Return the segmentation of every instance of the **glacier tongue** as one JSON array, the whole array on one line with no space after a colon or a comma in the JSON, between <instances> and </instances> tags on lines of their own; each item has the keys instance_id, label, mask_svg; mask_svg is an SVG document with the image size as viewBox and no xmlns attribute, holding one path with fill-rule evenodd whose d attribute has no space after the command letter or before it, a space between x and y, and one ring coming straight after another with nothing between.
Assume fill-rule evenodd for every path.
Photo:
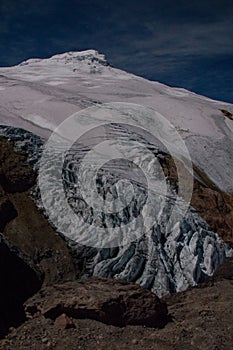
<instances>
[{"instance_id":1,"label":"glacier tongue","mask_svg":"<svg viewBox=\"0 0 233 350\"><path fill-rule=\"evenodd\" d=\"M127 209L120 214L110 215L107 221L105 216L98 216L99 225L104 225L108 234L108 228L115 226L119 228L119 235L124 229L125 223L130 223L133 218L137 218L136 224L130 225L127 234L134 236L134 230L140 230L140 235L130 240L127 244L105 248L89 247L78 243L73 240L68 240L75 261L79 268L81 263L84 275L89 276L110 277L124 279L135 282L161 296L171 292L181 291L202 281L208 276L213 274L216 269L224 260L229 251L228 247L217 234L212 231L191 206L182 221L174 222L168 228L167 223L171 209L177 196L172 187L167 182L167 195L164 205L161 210L155 209L154 223L149 231L145 230L144 224L146 217L141 209L147 196L145 182L136 181L133 185L137 195L137 208L134 202L128 203ZM63 174L63 181L68 202L77 215L85 217L86 222L94 220L93 212L77 194L79 184L76 172L80 157L84 155L87 149L81 148L68 152L64 165ZM44 144L40 138L24 130L10 127L3 127L1 133L16 142L17 147L29 153L29 159L36 169ZM99 175L99 183L102 196L106 198L121 196L123 203L128 191L121 184L117 186L117 182L122 175L122 169L130 164L110 164L108 168L102 169ZM38 187L34 192L35 199L39 207L44 207L41 202ZM74 238L83 232L82 221L80 219L80 227L74 227ZM156 159L162 158L164 153L154 146L153 151ZM161 195L157 193L157 206L162 203ZM53 201L59 201L59 194L53 193ZM56 213L62 219L67 215L61 211ZM117 179L112 175L118 168ZM145 162L146 166L152 167L154 165ZM73 225L66 220L65 225ZM48 169L53 166L50 162Z\"/></svg>"},{"instance_id":2,"label":"glacier tongue","mask_svg":"<svg viewBox=\"0 0 233 350\"><path fill-rule=\"evenodd\" d=\"M93 185L97 186L102 197L108 200L118 198L124 205L124 210L109 214L100 209L96 213L96 207L91 206L84 200L80 187L81 177L93 176L89 168L83 168L83 173L79 174L82 161L89 149L80 144L71 148L66 154L63 171L63 182L66 193L66 197L70 206L80 219L76 225L68 220L69 213L63 210L61 193L53 193L53 201L57 202L56 208L61 212L56 211L55 215L59 217L59 224L64 223L62 232L72 232L70 244L74 253L74 257L78 265L83 258L83 271L86 276L93 276L117 278L135 282L161 296L171 292L181 291L202 281L208 276L212 275L216 269L224 260L228 251L227 245L210 228L200 217L193 208L189 208L184 218L180 221L181 215L176 215L168 226L168 222L175 202L179 203L178 210L182 213L184 202L177 194L167 178L165 193L160 186L152 197L152 204L149 212L144 210L146 201L148 197L148 185L140 172L136 171L128 161L109 162L99 170L97 178L93 178ZM147 161L147 154L144 148L137 148L136 142L133 147L132 158L138 157L137 162L146 173L149 169L159 177L157 162ZM104 232L95 246L90 247L86 246L91 241L86 226L94 223L94 227L102 227ZM153 145L147 144L158 163L164 156L164 151ZM122 131L115 123L112 127L115 132L119 132L128 139L133 139L134 135L129 129ZM126 187L118 183L128 174L131 181L131 186ZM46 163L42 165L47 167L48 181L52 183L54 179L49 175L51 163ZM129 202L131 187L133 185L134 200ZM94 228L90 233L96 238L97 234ZM56 152L53 153L54 158L53 167L56 162ZM108 246L109 240L115 243ZM48 191L47 196L52 196Z\"/></svg>"},{"instance_id":3,"label":"glacier tongue","mask_svg":"<svg viewBox=\"0 0 233 350\"><path fill-rule=\"evenodd\" d=\"M73 243L71 244L75 252L76 258L84 257L86 261L85 268L85 272L87 276L95 276L117 278L124 279L138 283L143 287L152 291L159 296L163 296L167 293L181 291L200 282L204 281L206 277L212 275L215 270L224 260L228 249L226 245L208 226L197 214L193 209L190 209L182 223L176 223L170 232L166 232L163 226L164 214L160 216L160 222L154 226L150 233L131 243L129 245L117 248L107 248L103 249L89 248Z\"/></svg>"}]
</instances>

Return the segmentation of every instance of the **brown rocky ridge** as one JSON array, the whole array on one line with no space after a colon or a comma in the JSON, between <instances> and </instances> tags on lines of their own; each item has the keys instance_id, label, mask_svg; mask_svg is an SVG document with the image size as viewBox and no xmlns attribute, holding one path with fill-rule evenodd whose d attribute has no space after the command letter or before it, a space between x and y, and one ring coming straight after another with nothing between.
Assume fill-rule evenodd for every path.
<instances>
[{"instance_id":1,"label":"brown rocky ridge","mask_svg":"<svg viewBox=\"0 0 233 350\"><path fill-rule=\"evenodd\" d=\"M202 218L206 221L213 231L217 233L223 240L233 247L233 194L223 192L199 169L194 164L193 168L194 176L193 191L191 200L191 204ZM178 176L175 164L171 156L165 155L162 161L162 165L164 173L169 179L175 190L178 186Z\"/></svg>"}]
</instances>

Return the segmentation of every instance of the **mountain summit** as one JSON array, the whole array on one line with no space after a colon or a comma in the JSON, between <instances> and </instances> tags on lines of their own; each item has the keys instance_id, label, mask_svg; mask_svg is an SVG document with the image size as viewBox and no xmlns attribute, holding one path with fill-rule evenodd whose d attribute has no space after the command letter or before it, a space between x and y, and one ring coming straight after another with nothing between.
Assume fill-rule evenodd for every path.
<instances>
[{"instance_id":1,"label":"mountain summit","mask_svg":"<svg viewBox=\"0 0 233 350\"><path fill-rule=\"evenodd\" d=\"M49 58L44 59L34 58L26 60L19 64L20 66L29 65L41 64L45 65L49 65L54 63L58 65L64 65L62 64L69 65L75 65L75 64L80 66L80 63L84 64L84 63L88 65L93 67L95 65L93 64L107 66L110 64L106 61L105 55L101 54L97 51L92 49L88 50L82 51L71 51L59 54L57 54Z\"/></svg>"}]
</instances>

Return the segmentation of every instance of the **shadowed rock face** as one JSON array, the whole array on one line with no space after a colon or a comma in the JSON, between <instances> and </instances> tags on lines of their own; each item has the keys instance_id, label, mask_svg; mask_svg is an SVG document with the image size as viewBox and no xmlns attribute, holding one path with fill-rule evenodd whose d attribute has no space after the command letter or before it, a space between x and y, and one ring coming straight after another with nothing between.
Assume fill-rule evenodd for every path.
<instances>
[{"instance_id":1,"label":"shadowed rock face","mask_svg":"<svg viewBox=\"0 0 233 350\"><path fill-rule=\"evenodd\" d=\"M3 197L2 199L0 194L0 232L2 232L6 225L8 223L12 220L18 216L17 212L14 206L11 201Z\"/></svg>"},{"instance_id":2,"label":"shadowed rock face","mask_svg":"<svg viewBox=\"0 0 233 350\"><path fill-rule=\"evenodd\" d=\"M25 320L25 314L22 306L26 299L28 298L38 291L42 285L43 281L43 274L36 266L29 257L24 254L16 247L6 240L2 234L0 234L0 278L1 282L0 295L0 336L4 335L10 326L16 326Z\"/></svg>"},{"instance_id":3,"label":"shadowed rock face","mask_svg":"<svg viewBox=\"0 0 233 350\"><path fill-rule=\"evenodd\" d=\"M28 316L38 315L42 315L53 320L65 313L69 317L80 319L87 318L97 320L107 324L118 326L133 325L143 325L151 327L163 327L168 320L167 308L165 303L163 303L152 293L134 284L110 279L98 279L93 278L85 280L72 282L61 285L55 285L52 287L43 288L39 293L26 302L25 309Z\"/></svg>"},{"instance_id":4,"label":"shadowed rock face","mask_svg":"<svg viewBox=\"0 0 233 350\"><path fill-rule=\"evenodd\" d=\"M4 335L10 326L17 326L25 320L25 314L22 306L26 299L30 297L40 289L43 283L49 284L75 278L75 274L69 253L65 243L54 231L43 216L38 210L29 196L29 190L35 183L36 176L35 172L28 162L28 155L16 152L14 143L1 136L0 141L0 232L4 233L0 235L0 279L1 283L0 294L0 336ZM37 267L40 266L41 270Z\"/></svg>"},{"instance_id":5,"label":"shadowed rock face","mask_svg":"<svg viewBox=\"0 0 233 350\"><path fill-rule=\"evenodd\" d=\"M50 225L43 215L38 209L30 197L30 190L35 183L36 179L36 173L28 161L31 155L33 165L33 156L37 150L37 143L41 144L34 135L19 129L19 134L13 134L12 138L14 142L5 137L0 137L0 230L9 240L23 251L27 255L31 257L36 264L38 264L45 274L44 284L48 285L74 279L75 273L71 257L65 242ZM33 141L30 143L31 149L22 147L20 153L16 149L16 143L18 138L26 140L29 138Z\"/></svg>"}]
</instances>

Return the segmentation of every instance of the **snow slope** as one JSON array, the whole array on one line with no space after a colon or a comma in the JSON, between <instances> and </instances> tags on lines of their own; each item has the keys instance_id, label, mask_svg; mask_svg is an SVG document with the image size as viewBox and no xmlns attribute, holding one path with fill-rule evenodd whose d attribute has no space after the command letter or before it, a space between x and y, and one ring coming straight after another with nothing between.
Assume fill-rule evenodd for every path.
<instances>
[{"instance_id":1,"label":"snow slope","mask_svg":"<svg viewBox=\"0 0 233 350\"><path fill-rule=\"evenodd\" d=\"M31 59L21 63L17 66L0 68L0 124L11 125L24 128L46 138L50 135L52 130L70 115L89 106L106 102L126 102L135 103L155 109L171 122L177 129L185 141L191 155L192 161L200 168L224 191L233 191L233 121L224 116L220 109L225 109L233 113L233 108L231 104L212 100L183 89L172 88L159 83L147 80L114 68L109 65L104 56L93 50L89 50L81 52L69 52L57 55L47 59Z\"/></svg>"}]
</instances>

